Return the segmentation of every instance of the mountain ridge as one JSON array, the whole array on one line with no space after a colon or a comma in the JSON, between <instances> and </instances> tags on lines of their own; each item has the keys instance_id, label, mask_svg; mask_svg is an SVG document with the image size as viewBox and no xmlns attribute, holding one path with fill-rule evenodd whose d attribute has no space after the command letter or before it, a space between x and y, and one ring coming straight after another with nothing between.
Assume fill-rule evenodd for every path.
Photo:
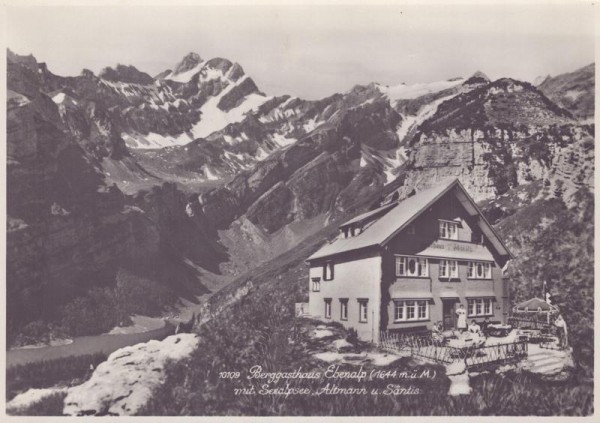
<instances>
[{"instance_id":1,"label":"mountain ridge","mask_svg":"<svg viewBox=\"0 0 600 423\"><path fill-rule=\"evenodd\" d=\"M125 66L107 79L85 70L77 77L59 77L32 56L8 55L9 163L9 255L16 263L35 262L43 255L54 256L59 246L48 233L41 232L45 247L35 247L35 228L55 225L58 238L73 231L75 243L107 256L89 261L88 268L107 268L102 277L89 277L112 289L133 280L159 290L165 297L211 293L263 261L267 261L338 220L380 203L388 196L402 197L449 177L458 177L476 200L493 199L517 187L537 182L548 185L544 195L559 195L572 205L576 190L593 188L593 125L585 124L531 84L506 78L492 81L481 75L395 89L378 84L356 85L351 90L311 102L292 96L265 96L240 66L225 59L204 60L193 55L173 68L190 79L181 83L167 78L173 71L147 85L134 81L142 72ZM26 279L34 293L44 285L44 272L33 274L10 268L11 295L27 314L31 307L19 285ZM86 201L93 207L86 209L89 217L112 234L119 232L125 238L108 237L106 243L86 244L84 227L74 205ZM86 275L81 263L64 256L61 262L71 281ZM142 256L174 271L184 283L179 285L154 266L139 266ZM36 144L34 132L43 133L47 127L46 143ZM11 337L28 322L11 322ZM124 249L106 253L112 243L121 243ZM110 199L93 194L98 190L112 193ZM50 277L47 286L58 284L59 275ZM136 262L136 266L121 262L121 258ZM108 223L121 222L121 230ZM59 145L69 153L63 157ZM37 159L46 164L36 168ZM66 294L62 302L73 299Z\"/></svg>"}]
</instances>

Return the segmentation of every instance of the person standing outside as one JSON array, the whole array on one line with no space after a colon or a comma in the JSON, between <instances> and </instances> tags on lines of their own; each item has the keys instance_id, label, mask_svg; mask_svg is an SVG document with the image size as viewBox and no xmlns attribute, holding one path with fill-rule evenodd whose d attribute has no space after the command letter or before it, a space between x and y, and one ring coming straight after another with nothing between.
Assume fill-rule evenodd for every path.
<instances>
[{"instance_id":1,"label":"person standing outside","mask_svg":"<svg viewBox=\"0 0 600 423\"><path fill-rule=\"evenodd\" d=\"M559 313L559 315L556 320L555 319L554 325L559 328L560 334L560 346L565 349L568 345L568 335L567 326L565 321L563 317Z\"/></svg>"},{"instance_id":2,"label":"person standing outside","mask_svg":"<svg viewBox=\"0 0 600 423\"><path fill-rule=\"evenodd\" d=\"M456 310L457 320L457 327L460 333L461 333L467 329L467 324L466 311L463 304L460 304L459 308Z\"/></svg>"}]
</instances>

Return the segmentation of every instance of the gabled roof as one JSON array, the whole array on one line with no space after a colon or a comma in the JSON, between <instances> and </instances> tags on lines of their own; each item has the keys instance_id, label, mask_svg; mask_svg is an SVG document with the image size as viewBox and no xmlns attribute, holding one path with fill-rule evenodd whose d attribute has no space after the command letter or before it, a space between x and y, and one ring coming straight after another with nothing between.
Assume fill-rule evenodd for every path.
<instances>
[{"instance_id":1,"label":"gabled roof","mask_svg":"<svg viewBox=\"0 0 600 423\"><path fill-rule=\"evenodd\" d=\"M447 181L429 189L420 192L400 202L372 224L366 228L360 235L348 238L339 238L321 248L307 259L309 261L374 246L383 246L408 225L417 217L453 188L458 186L457 197L470 215L479 215L478 224L480 228L501 256L510 256L510 253L501 240L457 179ZM343 226L357 219L346 222Z\"/></svg>"}]
</instances>

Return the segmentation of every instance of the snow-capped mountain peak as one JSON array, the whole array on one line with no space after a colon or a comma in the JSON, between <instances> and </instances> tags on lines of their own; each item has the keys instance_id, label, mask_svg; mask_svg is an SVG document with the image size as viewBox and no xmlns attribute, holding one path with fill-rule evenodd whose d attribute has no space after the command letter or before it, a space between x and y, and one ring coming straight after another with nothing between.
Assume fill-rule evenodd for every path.
<instances>
[{"instance_id":1,"label":"snow-capped mountain peak","mask_svg":"<svg viewBox=\"0 0 600 423\"><path fill-rule=\"evenodd\" d=\"M413 99L425 95L434 93L457 86L465 82L465 78L458 78L456 79L439 81L424 83L418 83L410 84L402 83L398 85L392 86L378 85L378 87L383 94L388 96L389 100L393 102L394 101L406 99Z\"/></svg>"},{"instance_id":2,"label":"snow-capped mountain peak","mask_svg":"<svg viewBox=\"0 0 600 423\"><path fill-rule=\"evenodd\" d=\"M189 53L174 67L173 72L175 74L179 74L190 70L194 68L198 65L202 63L203 61L199 54L192 52Z\"/></svg>"},{"instance_id":3,"label":"snow-capped mountain peak","mask_svg":"<svg viewBox=\"0 0 600 423\"><path fill-rule=\"evenodd\" d=\"M157 78L162 79L166 79L177 82L186 83L190 81L194 75L196 75L201 69L204 63L205 63L200 56L196 53L191 52L186 55L173 69L172 71L165 71L158 75Z\"/></svg>"}]
</instances>

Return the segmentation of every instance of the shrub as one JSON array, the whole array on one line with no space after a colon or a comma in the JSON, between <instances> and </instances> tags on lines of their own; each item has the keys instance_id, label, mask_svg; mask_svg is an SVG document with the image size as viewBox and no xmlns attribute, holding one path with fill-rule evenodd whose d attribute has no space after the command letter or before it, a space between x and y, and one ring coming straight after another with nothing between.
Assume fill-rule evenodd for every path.
<instances>
[{"instance_id":1,"label":"shrub","mask_svg":"<svg viewBox=\"0 0 600 423\"><path fill-rule=\"evenodd\" d=\"M72 336L79 336L106 332L121 322L125 316L122 310L119 306L117 299L113 291L109 288L94 288L85 296L78 297L66 304L62 310L62 316L61 323L66 332Z\"/></svg>"}]
</instances>

